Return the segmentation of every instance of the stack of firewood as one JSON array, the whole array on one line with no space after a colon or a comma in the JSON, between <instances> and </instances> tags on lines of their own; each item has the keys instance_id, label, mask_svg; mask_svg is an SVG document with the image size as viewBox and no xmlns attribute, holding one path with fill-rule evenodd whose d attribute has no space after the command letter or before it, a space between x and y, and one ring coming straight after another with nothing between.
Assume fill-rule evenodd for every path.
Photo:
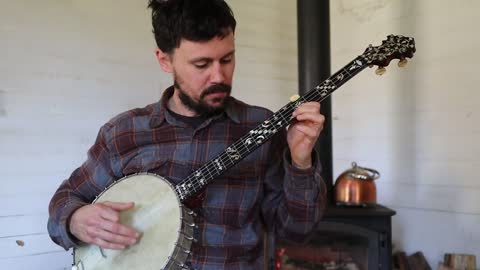
<instances>
[{"instance_id":1,"label":"stack of firewood","mask_svg":"<svg viewBox=\"0 0 480 270\"><path fill-rule=\"evenodd\" d=\"M393 269L400 270L432 270L426 259L422 252L419 251L409 256L404 252L396 252L393 256ZM448 253L444 255L444 262L439 264L437 270L476 270L476 258L474 255L464 254L460 254Z\"/></svg>"},{"instance_id":2,"label":"stack of firewood","mask_svg":"<svg viewBox=\"0 0 480 270\"><path fill-rule=\"evenodd\" d=\"M445 254L443 263L439 264L439 270L475 270L476 268L476 258L474 255L464 254Z\"/></svg>"},{"instance_id":3,"label":"stack of firewood","mask_svg":"<svg viewBox=\"0 0 480 270\"><path fill-rule=\"evenodd\" d=\"M403 270L432 270L432 269L425 258L422 252L417 252L409 256L404 252L402 251L403 252L398 252L393 255L393 267L394 269Z\"/></svg>"}]
</instances>

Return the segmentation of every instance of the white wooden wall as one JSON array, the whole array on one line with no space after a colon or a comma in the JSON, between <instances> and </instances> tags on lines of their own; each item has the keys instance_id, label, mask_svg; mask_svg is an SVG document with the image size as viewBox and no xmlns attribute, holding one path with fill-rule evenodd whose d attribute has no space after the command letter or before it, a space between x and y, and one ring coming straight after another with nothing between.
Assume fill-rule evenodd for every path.
<instances>
[{"instance_id":1,"label":"white wooden wall","mask_svg":"<svg viewBox=\"0 0 480 270\"><path fill-rule=\"evenodd\" d=\"M410 253L420 250L424 252L434 268L445 252L473 253L480 259L480 196L477 178L480 161L479 127L480 110L479 77L476 73L480 43L477 33L479 2L463 0L453 2L445 0L337 0L331 2L332 36L332 71L338 69L363 51L370 42L377 46L390 32L416 37L418 51L408 67L400 70L393 63L382 78L367 69L333 95L334 168L336 176L348 167L351 161L378 169L383 175L377 182L379 201L397 211L393 224L394 246ZM74 0L70 1L0 0L0 269L68 269L72 256L51 242L46 231L47 209L50 197L59 184L83 161L100 125L116 114L133 107L139 107L158 99L162 90L170 84L170 78L161 72L154 59L149 13L145 8L146 1L115 0ZM234 85L234 95L250 103L278 110L297 89L296 9L294 0L229 0L239 22L236 35L237 49L237 67ZM16 244L17 239L26 243L23 247Z\"/></svg>"},{"instance_id":2,"label":"white wooden wall","mask_svg":"<svg viewBox=\"0 0 480 270\"><path fill-rule=\"evenodd\" d=\"M114 115L131 108L144 106L157 100L162 90L171 83L170 77L162 73L154 58L154 43L146 1L116 0L75 0L67 1L45 0L0 0L0 269L70 269L71 255L50 241L46 228L49 200L61 181L83 162L100 126ZM297 89L296 24L295 2L290 0L229 0L239 22L236 34L237 50L237 67L233 93L237 97L251 103L275 109L280 108ZM24 241L23 246L17 244L17 240Z\"/></svg>"},{"instance_id":3,"label":"white wooden wall","mask_svg":"<svg viewBox=\"0 0 480 270\"><path fill-rule=\"evenodd\" d=\"M478 33L480 2L464 0L457 1L439 0L331 0L332 40L332 71L343 66L371 43L378 45L389 34L401 34L415 37L417 44L417 53L405 69L399 69L394 60L383 77L376 76L373 69L364 71L335 94L333 101L334 120L333 124L334 170L336 175L349 167L351 161L378 169L383 175L377 182L379 201L397 211L393 219L393 239L396 250L404 250L409 254L422 250L435 270L444 253L450 252L475 254L480 261L480 183L479 179L480 159L479 127L480 117L480 77L478 71L480 40Z\"/></svg>"}]
</instances>

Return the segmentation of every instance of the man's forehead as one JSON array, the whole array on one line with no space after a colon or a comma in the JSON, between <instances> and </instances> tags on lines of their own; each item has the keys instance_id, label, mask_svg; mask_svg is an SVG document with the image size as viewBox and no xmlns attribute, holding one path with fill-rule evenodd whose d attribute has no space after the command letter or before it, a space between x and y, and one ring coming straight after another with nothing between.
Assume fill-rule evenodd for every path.
<instances>
[{"instance_id":1,"label":"man's forehead","mask_svg":"<svg viewBox=\"0 0 480 270\"><path fill-rule=\"evenodd\" d=\"M226 36L217 36L209 40L205 41L191 41L186 39L182 39L179 47L174 50L174 54L181 55L185 54L192 58L197 57L204 55L220 55L227 54L234 50L234 36L232 32Z\"/></svg>"}]
</instances>

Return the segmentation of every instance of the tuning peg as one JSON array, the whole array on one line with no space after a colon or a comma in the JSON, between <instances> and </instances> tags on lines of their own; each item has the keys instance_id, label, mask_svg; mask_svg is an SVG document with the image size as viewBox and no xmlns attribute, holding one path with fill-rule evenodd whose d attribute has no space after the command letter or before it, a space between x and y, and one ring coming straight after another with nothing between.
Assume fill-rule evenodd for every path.
<instances>
[{"instance_id":1,"label":"tuning peg","mask_svg":"<svg viewBox=\"0 0 480 270\"><path fill-rule=\"evenodd\" d=\"M408 61L406 58L401 59L398 63L398 66L401 67L405 67L407 65Z\"/></svg>"},{"instance_id":2,"label":"tuning peg","mask_svg":"<svg viewBox=\"0 0 480 270\"><path fill-rule=\"evenodd\" d=\"M295 94L290 97L290 101L293 102L297 100L300 96L297 94Z\"/></svg>"},{"instance_id":3,"label":"tuning peg","mask_svg":"<svg viewBox=\"0 0 480 270\"><path fill-rule=\"evenodd\" d=\"M380 68L376 69L375 73L378 75L383 75L386 71L387 70L383 67L378 67Z\"/></svg>"}]
</instances>

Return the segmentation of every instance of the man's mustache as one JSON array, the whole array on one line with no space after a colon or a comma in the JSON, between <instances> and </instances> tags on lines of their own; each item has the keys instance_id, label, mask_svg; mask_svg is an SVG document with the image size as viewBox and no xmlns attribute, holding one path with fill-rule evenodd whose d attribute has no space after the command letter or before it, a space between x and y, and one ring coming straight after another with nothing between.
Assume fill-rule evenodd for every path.
<instances>
[{"instance_id":1,"label":"man's mustache","mask_svg":"<svg viewBox=\"0 0 480 270\"><path fill-rule=\"evenodd\" d=\"M226 84L215 84L207 88L202 92L201 97L202 98L209 94L218 93L225 93L230 94L231 90L231 86Z\"/></svg>"}]
</instances>

